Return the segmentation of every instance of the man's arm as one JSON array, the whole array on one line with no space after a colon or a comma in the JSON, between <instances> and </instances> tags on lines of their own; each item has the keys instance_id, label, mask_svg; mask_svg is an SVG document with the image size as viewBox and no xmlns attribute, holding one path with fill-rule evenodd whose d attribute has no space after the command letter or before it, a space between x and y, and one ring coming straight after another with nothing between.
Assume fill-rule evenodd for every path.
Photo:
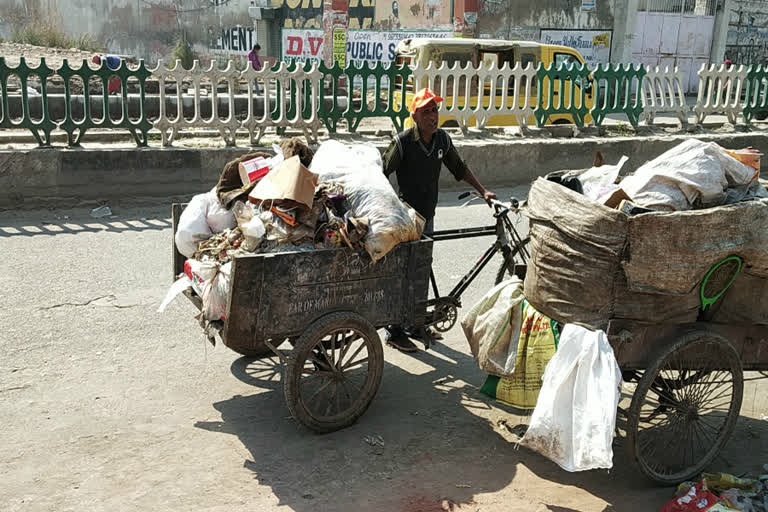
<instances>
[{"instance_id":1,"label":"man's arm","mask_svg":"<svg viewBox=\"0 0 768 512\"><path fill-rule=\"evenodd\" d=\"M449 138L449 149L443 160L444 163L451 173L456 177L457 181L463 180L470 185L490 204L490 200L496 198L496 194L487 190L479 181L461 158Z\"/></svg>"},{"instance_id":2,"label":"man's arm","mask_svg":"<svg viewBox=\"0 0 768 512\"><path fill-rule=\"evenodd\" d=\"M390 145L385 152L383 156L383 168L384 174L388 177L400 167L402 159L398 145L397 140L393 139Z\"/></svg>"},{"instance_id":3,"label":"man's arm","mask_svg":"<svg viewBox=\"0 0 768 512\"><path fill-rule=\"evenodd\" d=\"M477 179L469 168L466 168L466 175L465 173L464 181L472 186L476 189L478 193L482 196L484 200L490 204L490 200L497 198L496 194L486 189Z\"/></svg>"}]
</instances>

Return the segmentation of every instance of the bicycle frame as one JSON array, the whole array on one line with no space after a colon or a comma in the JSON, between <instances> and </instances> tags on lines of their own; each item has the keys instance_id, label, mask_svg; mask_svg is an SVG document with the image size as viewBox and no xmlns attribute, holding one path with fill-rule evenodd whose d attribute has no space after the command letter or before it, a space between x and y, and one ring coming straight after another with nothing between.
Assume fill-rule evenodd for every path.
<instances>
[{"instance_id":1,"label":"bicycle frame","mask_svg":"<svg viewBox=\"0 0 768 512\"><path fill-rule=\"evenodd\" d=\"M439 301L447 298L452 299L457 308L461 306L460 298L463 293L493 258L497 251L501 250L506 261L511 246L517 246L523 242L508 217L508 211L497 212L497 224L492 226L435 231L430 237L435 241L443 241L495 235L497 239L491 245L454 287L447 296L440 296L433 270L430 270L430 280L433 292L434 298L427 301L427 306L435 305ZM508 240L507 233L509 233L512 239ZM523 259L527 258L527 254L523 254Z\"/></svg>"}]
</instances>

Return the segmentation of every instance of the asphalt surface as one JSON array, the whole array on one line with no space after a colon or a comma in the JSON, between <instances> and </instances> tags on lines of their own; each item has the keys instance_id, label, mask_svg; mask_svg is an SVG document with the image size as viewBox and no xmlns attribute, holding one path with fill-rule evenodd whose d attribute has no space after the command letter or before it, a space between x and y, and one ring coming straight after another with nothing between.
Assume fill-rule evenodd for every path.
<instances>
[{"instance_id":1,"label":"asphalt surface","mask_svg":"<svg viewBox=\"0 0 768 512\"><path fill-rule=\"evenodd\" d=\"M381 389L367 413L353 427L327 435L315 435L292 420L284 402L277 361L244 359L220 344L213 348L203 339L191 304L180 298L164 313L155 313L171 282L171 228L168 203L114 207L114 217L94 220L85 209L0 213L0 274L4 288L0 296L0 440L0 510L284 510L491 511L656 510L672 496L672 489L655 487L638 473L625 454L622 437L615 442L614 470L569 474L536 453L515 446L515 438L504 426L524 422L507 407L478 393L486 376L475 365L459 325L435 349L409 356L385 347L385 368ZM737 431L712 469L736 473L759 473L768 453L768 400L763 383L748 382ZM444 293L470 268L492 238L437 243L434 266L439 284ZM489 208L479 204L462 208L453 193L441 196L436 229L492 224ZM465 311L491 287L498 260L475 281L464 297ZM525 197L526 188L498 190L500 197Z\"/></svg>"}]
</instances>

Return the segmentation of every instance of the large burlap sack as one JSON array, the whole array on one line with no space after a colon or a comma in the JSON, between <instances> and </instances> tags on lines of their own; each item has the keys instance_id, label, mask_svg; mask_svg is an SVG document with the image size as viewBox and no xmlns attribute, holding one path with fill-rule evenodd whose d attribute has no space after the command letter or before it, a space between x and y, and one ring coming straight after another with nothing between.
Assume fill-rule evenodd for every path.
<instances>
[{"instance_id":1,"label":"large burlap sack","mask_svg":"<svg viewBox=\"0 0 768 512\"><path fill-rule=\"evenodd\" d=\"M686 295L698 287L701 281L712 266L727 256L738 255L744 259L745 269L757 277L768 277L768 200L761 199L706 209L671 213L649 213L629 217L629 253L623 266L631 290Z\"/></svg>"},{"instance_id":2,"label":"large burlap sack","mask_svg":"<svg viewBox=\"0 0 768 512\"><path fill-rule=\"evenodd\" d=\"M668 246L669 233L655 232L652 239L642 239L646 224L654 226L654 219L693 215L697 212L653 213L631 217L592 201L584 196L555 183L539 178L530 191L526 215L530 218L531 252L524 287L526 299L544 314L560 322L586 324L598 329L606 329L611 318L667 323L688 323L697 320L700 304L697 284L712 264L705 257L693 273L687 274L688 284L682 292L670 285L667 267L689 263L691 259L670 260ZM653 279L661 287L634 286L624 268L630 268L647 282ZM633 232L631 223L647 219L640 224L643 228ZM683 220L681 225L693 235L697 231ZM694 242L704 246L708 239L703 238ZM694 243L689 236L687 244Z\"/></svg>"},{"instance_id":3,"label":"large burlap sack","mask_svg":"<svg viewBox=\"0 0 768 512\"><path fill-rule=\"evenodd\" d=\"M563 323L583 323L603 329L614 315L614 289L617 276L622 272L621 261L627 240L628 217L619 211L608 208L558 184L539 178L534 183L529 194L526 215L530 218L531 257L524 285L525 297L538 311Z\"/></svg>"}]
</instances>

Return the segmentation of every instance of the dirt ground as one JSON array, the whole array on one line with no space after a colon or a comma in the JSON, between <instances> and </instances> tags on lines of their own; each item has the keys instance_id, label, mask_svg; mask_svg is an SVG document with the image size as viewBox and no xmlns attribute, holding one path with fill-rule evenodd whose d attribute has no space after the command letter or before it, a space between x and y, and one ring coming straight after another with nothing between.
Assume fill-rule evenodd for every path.
<instances>
[{"instance_id":1,"label":"dirt ground","mask_svg":"<svg viewBox=\"0 0 768 512\"><path fill-rule=\"evenodd\" d=\"M527 422L508 407L478 392L485 378L473 360L459 325L433 350L407 355L386 347L383 383L368 412L353 426L331 434L317 436L292 420L285 404L277 359L244 359L221 345L213 348L203 340L190 303L179 299L163 314L155 312L170 283L171 230L167 204L133 205L111 204L115 217L92 219L87 209L0 212L0 271L4 286L0 299L0 411L0 509L12 511L190 510L221 511L270 511L505 512L642 511L657 510L672 496L672 489L657 487L643 478L626 455L624 435L615 439L613 470L568 473L540 455L518 446L508 427ZM741 414L733 437L711 468L736 474L760 473L768 458L768 399L766 381L747 382ZM434 265L439 286L445 291L465 273L491 240L475 239L438 244ZM442 195L437 229L483 225L491 219L487 206L459 207L454 193ZM484 271L465 296L460 318L491 285L496 268ZM525 190L498 190L502 197L524 197Z\"/></svg>"},{"instance_id":2,"label":"dirt ground","mask_svg":"<svg viewBox=\"0 0 768 512\"><path fill-rule=\"evenodd\" d=\"M8 65L15 66L20 62L20 57L24 57L27 64L31 66L36 66L40 63L40 58L44 57L48 66L52 68L57 68L61 66L63 59L68 59L69 64L79 67L82 60L85 59L89 60L93 57L94 53L80 50L75 48L65 49L43 47L25 44L6 42L0 42L0 56L4 57Z\"/></svg>"}]
</instances>

